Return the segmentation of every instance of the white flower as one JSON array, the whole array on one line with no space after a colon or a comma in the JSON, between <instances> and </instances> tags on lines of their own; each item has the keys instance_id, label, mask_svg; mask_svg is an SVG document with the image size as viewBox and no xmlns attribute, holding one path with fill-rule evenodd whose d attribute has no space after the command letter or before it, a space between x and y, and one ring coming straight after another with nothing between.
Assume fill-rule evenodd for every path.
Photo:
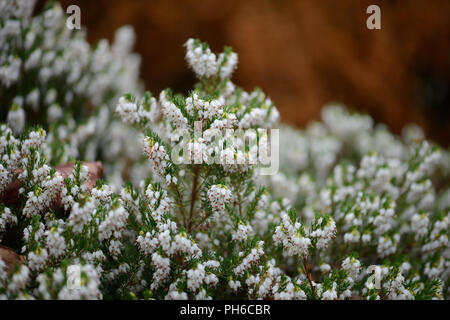
<instances>
[{"instance_id":1,"label":"white flower","mask_svg":"<svg viewBox=\"0 0 450 320\"><path fill-rule=\"evenodd\" d=\"M122 233L126 226L127 221L128 217L128 212L124 208L124 207L120 205L116 205L116 207L109 211L104 220L100 223L98 228L99 236L99 242L112 237L120 239L122 237Z\"/></svg>"},{"instance_id":2,"label":"white flower","mask_svg":"<svg viewBox=\"0 0 450 320\"><path fill-rule=\"evenodd\" d=\"M185 43L186 49L186 59L189 65L200 79L203 76L210 77L216 74L218 70L218 64L215 53L214 55L209 48L203 48L201 43L197 43L194 39L190 39Z\"/></svg>"},{"instance_id":3,"label":"white flower","mask_svg":"<svg viewBox=\"0 0 450 320\"><path fill-rule=\"evenodd\" d=\"M39 65L41 58L42 54L42 50L38 48L32 52L26 61L24 65L25 70L29 71L30 70L35 68Z\"/></svg>"},{"instance_id":4,"label":"white flower","mask_svg":"<svg viewBox=\"0 0 450 320\"><path fill-rule=\"evenodd\" d=\"M72 207L71 212L68 219L69 220L68 225L73 227L74 232L78 234L82 232L85 225L90 222L96 210L95 202L91 201L88 201L81 205L77 201Z\"/></svg>"},{"instance_id":5,"label":"white flower","mask_svg":"<svg viewBox=\"0 0 450 320\"><path fill-rule=\"evenodd\" d=\"M204 280L206 276L206 274L204 268L202 264L198 264L196 269L191 269L187 271L187 286L189 290L193 292L197 291L200 287Z\"/></svg>"},{"instance_id":6,"label":"white flower","mask_svg":"<svg viewBox=\"0 0 450 320\"><path fill-rule=\"evenodd\" d=\"M137 113L138 109L137 104L130 101L125 97L120 97L118 106L116 107L116 111L120 116L124 122L132 124L137 123L139 122L140 118L138 112Z\"/></svg>"},{"instance_id":7,"label":"white flower","mask_svg":"<svg viewBox=\"0 0 450 320\"><path fill-rule=\"evenodd\" d=\"M224 213L225 211L225 207L232 199L232 194L230 190L225 186L221 185L212 185L209 189L207 193L207 196L210 203L213 209L214 210L220 213Z\"/></svg>"},{"instance_id":8,"label":"white flower","mask_svg":"<svg viewBox=\"0 0 450 320\"><path fill-rule=\"evenodd\" d=\"M157 253L155 252L152 256L152 264L155 268L155 271L153 275L153 281L151 285L151 289L153 290L158 288L162 283L164 281L168 278L170 271L170 261L168 258L164 258Z\"/></svg>"},{"instance_id":9,"label":"white flower","mask_svg":"<svg viewBox=\"0 0 450 320\"><path fill-rule=\"evenodd\" d=\"M62 235L61 234L64 229L62 228L52 227L51 229L46 231L45 233L47 246L48 246L50 256L53 257L57 258L64 254L67 248L67 247L64 236Z\"/></svg>"},{"instance_id":10,"label":"white flower","mask_svg":"<svg viewBox=\"0 0 450 320\"><path fill-rule=\"evenodd\" d=\"M325 263L320 265L320 269L322 273L327 273L331 270L331 266L328 264Z\"/></svg>"},{"instance_id":11,"label":"white flower","mask_svg":"<svg viewBox=\"0 0 450 320\"><path fill-rule=\"evenodd\" d=\"M253 229L249 224L245 225L239 222L237 230L232 234L232 239L235 240L243 242L246 241L249 235L253 234Z\"/></svg>"},{"instance_id":12,"label":"white flower","mask_svg":"<svg viewBox=\"0 0 450 320\"><path fill-rule=\"evenodd\" d=\"M48 123L51 123L55 122L63 117L63 111L60 105L55 103L48 108L47 113L47 119Z\"/></svg>"},{"instance_id":13,"label":"white flower","mask_svg":"<svg viewBox=\"0 0 450 320\"><path fill-rule=\"evenodd\" d=\"M163 145L161 145L157 142L148 137L143 138L143 143L144 153L147 155L151 162L153 170L162 177L166 176L165 175L165 170L167 167L170 160L169 156L166 151Z\"/></svg>"},{"instance_id":14,"label":"white flower","mask_svg":"<svg viewBox=\"0 0 450 320\"><path fill-rule=\"evenodd\" d=\"M272 238L276 245L282 244L288 255L293 256L297 255L303 257L308 255L308 249L311 244L311 240L307 237L302 235L300 230L302 225L298 222L293 223L290 218L285 212L281 212L281 216L282 224L276 227L275 232Z\"/></svg>"},{"instance_id":15,"label":"white flower","mask_svg":"<svg viewBox=\"0 0 450 320\"><path fill-rule=\"evenodd\" d=\"M14 106L9 111L7 117L7 122L13 131L15 135L19 135L24 130L25 124L25 114L24 110L20 107L16 105Z\"/></svg>"},{"instance_id":16,"label":"white flower","mask_svg":"<svg viewBox=\"0 0 450 320\"><path fill-rule=\"evenodd\" d=\"M188 121L179 108L171 101L164 90L160 94L159 99L161 107L162 112L164 116L165 117L174 124L175 127L180 128L186 128Z\"/></svg>"},{"instance_id":17,"label":"white flower","mask_svg":"<svg viewBox=\"0 0 450 320\"><path fill-rule=\"evenodd\" d=\"M359 260L358 260L353 257L347 257L342 263L342 269L347 271L348 275L354 280L356 280L356 277L359 275L360 271L361 264Z\"/></svg>"},{"instance_id":18,"label":"white flower","mask_svg":"<svg viewBox=\"0 0 450 320\"><path fill-rule=\"evenodd\" d=\"M229 287L235 292L241 287L241 285L240 281L236 280L238 281L230 280L228 283Z\"/></svg>"},{"instance_id":19,"label":"white flower","mask_svg":"<svg viewBox=\"0 0 450 320\"><path fill-rule=\"evenodd\" d=\"M13 275L8 285L7 290L10 293L15 293L19 291L21 289L25 288L27 284L30 279L30 272L28 268L24 265L20 265L19 269Z\"/></svg>"},{"instance_id":20,"label":"white flower","mask_svg":"<svg viewBox=\"0 0 450 320\"><path fill-rule=\"evenodd\" d=\"M20 73L20 69L22 62L20 58L19 57L9 56L8 59L7 63L2 66L0 66L0 80L7 88L16 83L19 79Z\"/></svg>"},{"instance_id":21,"label":"white flower","mask_svg":"<svg viewBox=\"0 0 450 320\"><path fill-rule=\"evenodd\" d=\"M236 68L238 61L238 56L235 52L232 52L228 53L221 53L219 56L218 62L220 66L220 75L221 79L230 78L232 74Z\"/></svg>"},{"instance_id":22,"label":"white flower","mask_svg":"<svg viewBox=\"0 0 450 320\"><path fill-rule=\"evenodd\" d=\"M36 270L40 270L44 267L46 262L48 258L48 253L46 249L43 249L39 248L35 251L33 251L29 253L27 259L28 265L30 269L36 271Z\"/></svg>"}]
</instances>

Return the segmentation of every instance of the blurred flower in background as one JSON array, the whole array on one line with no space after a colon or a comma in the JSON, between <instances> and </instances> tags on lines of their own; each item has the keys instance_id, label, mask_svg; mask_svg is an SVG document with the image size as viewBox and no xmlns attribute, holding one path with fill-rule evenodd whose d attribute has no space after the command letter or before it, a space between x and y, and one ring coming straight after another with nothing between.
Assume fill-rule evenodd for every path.
<instances>
[{"instance_id":1,"label":"blurred flower in background","mask_svg":"<svg viewBox=\"0 0 450 320\"><path fill-rule=\"evenodd\" d=\"M430 138L448 146L450 142L449 84L450 80L450 2L446 0L382 1L285 0L281 1L267 0L168 0L160 1L118 0L114 1L62 0L63 8L75 3L82 9L81 23L88 28L88 38L93 43L102 37L113 38L114 30L125 24L131 24L136 30L138 39L135 50L142 55L141 73L149 90L156 92L168 87L184 93L194 84L194 77L185 67L183 42L190 37L197 37L208 41L214 50L219 50L227 43L240 55L240 66L234 79L248 90L258 84L278 105L283 121L303 127L308 121L319 118L322 105L331 101L341 102L354 109L367 112L378 122L385 122L396 133L406 124L413 122L423 127ZM367 30L366 25L366 7L375 3L381 7L381 30Z\"/></svg>"}]
</instances>

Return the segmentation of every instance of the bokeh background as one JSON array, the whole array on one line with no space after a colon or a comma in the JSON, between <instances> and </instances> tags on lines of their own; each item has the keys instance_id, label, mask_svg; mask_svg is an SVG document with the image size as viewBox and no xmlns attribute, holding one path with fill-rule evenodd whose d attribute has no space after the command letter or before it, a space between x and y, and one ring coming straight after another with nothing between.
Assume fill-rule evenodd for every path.
<instances>
[{"instance_id":1,"label":"bokeh background","mask_svg":"<svg viewBox=\"0 0 450 320\"><path fill-rule=\"evenodd\" d=\"M74 3L81 8L81 23L87 27L88 40L93 44L100 38L112 39L115 30L126 23L132 25L138 34L135 49L142 57L142 76L148 90L156 93L169 86L180 92L187 92L196 80L186 67L183 44L191 36L209 42L213 50L221 50L224 45L230 45L239 55L239 65L233 81L248 90L258 86L268 93L280 111L283 121L302 127L311 120L319 119L321 107L328 102L342 102L352 109L367 112L378 122L386 123L397 134L405 124L414 122L423 127L428 137L446 146L450 144L450 0L444 0L368 0L165 0L155 1L133 0L60 0L64 8ZM367 30L366 25L366 7L375 3L381 7L381 30ZM46 2L38 1L38 8Z\"/></svg>"}]
</instances>

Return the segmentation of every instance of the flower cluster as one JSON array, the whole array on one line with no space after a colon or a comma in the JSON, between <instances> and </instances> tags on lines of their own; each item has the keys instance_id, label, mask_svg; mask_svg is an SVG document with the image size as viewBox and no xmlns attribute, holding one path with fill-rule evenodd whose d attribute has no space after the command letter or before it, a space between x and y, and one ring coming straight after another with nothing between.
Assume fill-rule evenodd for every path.
<instances>
[{"instance_id":1,"label":"flower cluster","mask_svg":"<svg viewBox=\"0 0 450 320\"><path fill-rule=\"evenodd\" d=\"M29 125L37 123L47 131L48 137L46 155L50 163L55 164L76 159L93 160L101 157L105 164L106 175L113 175L115 170L121 171L128 159L137 159L141 156L138 143L128 145L125 138L134 134L133 130L121 124L114 116L113 108L117 97L125 91L140 92L141 86L138 76L140 57L130 52L134 42L134 34L131 26L125 26L116 32L114 42L110 44L106 39L100 40L96 46L91 48L83 30L72 30L66 27L66 15L58 3L47 4L43 11L33 17L34 0L0 0L2 11L0 18L0 76L1 110L0 121L6 121L17 138ZM122 137L123 143L111 148L107 147L115 137ZM118 154L122 154L122 159L117 162ZM117 179L119 188L123 180Z\"/></svg>"},{"instance_id":2,"label":"flower cluster","mask_svg":"<svg viewBox=\"0 0 450 320\"><path fill-rule=\"evenodd\" d=\"M207 193L208 199L213 210L218 212L221 213L225 212L226 206L226 204L230 202L232 199L232 194L230 190L225 186L217 185L212 185L208 191Z\"/></svg>"}]
</instances>

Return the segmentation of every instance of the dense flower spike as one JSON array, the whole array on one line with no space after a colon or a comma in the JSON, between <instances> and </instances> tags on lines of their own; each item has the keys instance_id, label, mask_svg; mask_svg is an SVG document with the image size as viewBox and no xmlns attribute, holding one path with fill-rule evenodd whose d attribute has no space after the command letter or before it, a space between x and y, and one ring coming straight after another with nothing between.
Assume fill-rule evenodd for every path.
<instances>
[{"instance_id":1,"label":"dense flower spike","mask_svg":"<svg viewBox=\"0 0 450 320\"><path fill-rule=\"evenodd\" d=\"M112 45L104 38L93 48L87 41L84 31L66 28L66 16L61 6L57 3L46 5L44 11L32 17L35 0L1 0L0 37L2 45L0 49L0 91L2 95L0 102L1 115L0 120L8 123L15 136L20 135L28 125L39 123L48 133L50 138L47 156L52 163L80 158L84 160L94 160L101 154L104 161L109 163L105 167L107 175L113 174L113 170L121 170L128 159L135 159L140 156L138 143L132 145L118 144L113 148L106 147L114 135L125 137L134 134L133 130L124 126L113 117L112 109L117 97L124 92L131 91L140 92L141 85L138 78L140 57L131 52L134 41L134 34L131 27L126 26L118 30ZM62 146L60 140L71 140ZM120 188L121 179L115 189ZM121 159L115 156L122 153Z\"/></svg>"},{"instance_id":2,"label":"dense flower spike","mask_svg":"<svg viewBox=\"0 0 450 320\"><path fill-rule=\"evenodd\" d=\"M232 196L231 192L226 186L218 185L214 185L208 190L207 195L210 203L214 211L216 211L220 213L224 213L226 208L225 209L226 204L230 202L232 200Z\"/></svg>"},{"instance_id":3,"label":"dense flower spike","mask_svg":"<svg viewBox=\"0 0 450 320\"><path fill-rule=\"evenodd\" d=\"M197 40L190 39L185 43L186 49L186 59L188 62L189 66L193 69L197 76L201 78L203 76L210 77L216 74L218 70L218 64L216 56L214 53L212 53L208 46L203 44Z\"/></svg>"}]
</instances>

